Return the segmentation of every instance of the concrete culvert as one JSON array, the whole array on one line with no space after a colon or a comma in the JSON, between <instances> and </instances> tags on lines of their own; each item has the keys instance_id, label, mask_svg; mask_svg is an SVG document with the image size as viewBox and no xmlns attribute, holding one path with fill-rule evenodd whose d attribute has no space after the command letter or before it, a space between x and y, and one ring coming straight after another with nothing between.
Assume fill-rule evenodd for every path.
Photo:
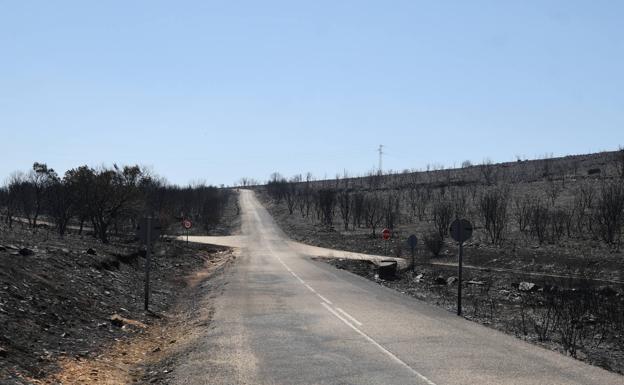
<instances>
[{"instance_id":1,"label":"concrete culvert","mask_svg":"<svg viewBox=\"0 0 624 385\"><path fill-rule=\"evenodd\" d=\"M392 280L396 278L397 266L397 261L391 260L386 260L378 263L378 275L380 279L387 280Z\"/></svg>"}]
</instances>

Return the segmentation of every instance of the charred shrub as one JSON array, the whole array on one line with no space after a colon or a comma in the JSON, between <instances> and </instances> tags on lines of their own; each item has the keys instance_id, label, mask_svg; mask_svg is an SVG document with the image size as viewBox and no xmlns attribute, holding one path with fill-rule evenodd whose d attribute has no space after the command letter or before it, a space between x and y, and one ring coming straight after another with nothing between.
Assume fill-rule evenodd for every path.
<instances>
[{"instance_id":1,"label":"charred shrub","mask_svg":"<svg viewBox=\"0 0 624 385\"><path fill-rule=\"evenodd\" d=\"M605 183L598 194L594 216L594 221L597 226L596 230L598 234L606 243L619 245L622 227L624 224L624 183L620 181Z\"/></svg>"},{"instance_id":2,"label":"charred shrub","mask_svg":"<svg viewBox=\"0 0 624 385\"><path fill-rule=\"evenodd\" d=\"M438 232L430 232L424 236L424 244L427 250L429 250L435 258L439 255L443 247L444 243L442 238Z\"/></svg>"},{"instance_id":3,"label":"charred shrub","mask_svg":"<svg viewBox=\"0 0 624 385\"><path fill-rule=\"evenodd\" d=\"M432 210L434 224L438 233L440 239L444 239L444 238L448 231L451 221L453 217L454 211L453 205L446 199L442 197L439 197L434 204Z\"/></svg>"},{"instance_id":4,"label":"charred shrub","mask_svg":"<svg viewBox=\"0 0 624 385\"><path fill-rule=\"evenodd\" d=\"M483 222L486 232L492 244L501 244L504 237L504 233L507 226L508 216L508 190L504 189L492 189L487 191L481 196L479 204L479 213Z\"/></svg>"}]
</instances>

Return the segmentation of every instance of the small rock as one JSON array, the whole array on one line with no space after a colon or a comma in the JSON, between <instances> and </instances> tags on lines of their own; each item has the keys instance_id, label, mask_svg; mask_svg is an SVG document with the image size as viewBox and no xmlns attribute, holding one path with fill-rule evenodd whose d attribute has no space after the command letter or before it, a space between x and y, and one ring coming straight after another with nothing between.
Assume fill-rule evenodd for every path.
<instances>
[{"instance_id":1,"label":"small rock","mask_svg":"<svg viewBox=\"0 0 624 385\"><path fill-rule=\"evenodd\" d=\"M518 290L520 291L524 291L526 292L536 290L537 288L535 284L530 282L520 282L518 285Z\"/></svg>"},{"instance_id":2,"label":"small rock","mask_svg":"<svg viewBox=\"0 0 624 385\"><path fill-rule=\"evenodd\" d=\"M157 347L153 349L152 352L153 353L159 352L161 351L160 347Z\"/></svg>"},{"instance_id":3,"label":"small rock","mask_svg":"<svg viewBox=\"0 0 624 385\"><path fill-rule=\"evenodd\" d=\"M124 318L116 314L115 313L112 317L111 315L110 321L112 325L118 327L122 327L124 324Z\"/></svg>"},{"instance_id":4,"label":"small rock","mask_svg":"<svg viewBox=\"0 0 624 385\"><path fill-rule=\"evenodd\" d=\"M104 291L104 294L108 296L110 296L111 295L110 291Z\"/></svg>"},{"instance_id":5,"label":"small rock","mask_svg":"<svg viewBox=\"0 0 624 385\"><path fill-rule=\"evenodd\" d=\"M63 254L69 254L70 252L70 250L65 248L62 248L61 251Z\"/></svg>"},{"instance_id":6,"label":"small rock","mask_svg":"<svg viewBox=\"0 0 624 385\"><path fill-rule=\"evenodd\" d=\"M0 357L5 358L8 356L8 353L5 349L0 347Z\"/></svg>"},{"instance_id":7,"label":"small rock","mask_svg":"<svg viewBox=\"0 0 624 385\"><path fill-rule=\"evenodd\" d=\"M34 251L28 248L21 248L19 251L19 255L25 256L29 256L34 254Z\"/></svg>"},{"instance_id":8,"label":"small rock","mask_svg":"<svg viewBox=\"0 0 624 385\"><path fill-rule=\"evenodd\" d=\"M466 283L472 285L476 285L480 286L485 284L485 282L481 281L480 281L471 280Z\"/></svg>"},{"instance_id":9,"label":"small rock","mask_svg":"<svg viewBox=\"0 0 624 385\"><path fill-rule=\"evenodd\" d=\"M420 282L422 279L424 275L421 273L422 274L418 274L415 278L414 276L414 281L416 282Z\"/></svg>"},{"instance_id":10,"label":"small rock","mask_svg":"<svg viewBox=\"0 0 624 385\"><path fill-rule=\"evenodd\" d=\"M88 248L86 251L87 254L91 255L95 255L97 254L95 249L91 248Z\"/></svg>"},{"instance_id":11,"label":"small rock","mask_svg":"<svg viewBox=\"0 0 624 385\"><path fill-rule=\"evenodd\" d=\"M595 315L591 314L587 314L589 315L584 315L582 318L582 322L589 325L592 325L596 323L598 319Z\"/></svg>"},{"instance_id":12,"label":"small rock","mask_svg":"<svg viewBox=\"0 0 624 385\"><path fill-rule=\"evenodd\" d=\"M450 277L446 280L446 284L449 285L453 285L458 279L457 277Z\"/></svg>"}]
</instances>

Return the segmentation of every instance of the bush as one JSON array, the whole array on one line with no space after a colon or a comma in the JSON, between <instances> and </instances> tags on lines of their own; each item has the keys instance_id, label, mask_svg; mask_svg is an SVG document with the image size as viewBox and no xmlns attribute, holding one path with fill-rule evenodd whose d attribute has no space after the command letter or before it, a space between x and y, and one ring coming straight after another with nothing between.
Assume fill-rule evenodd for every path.
<instances>
[{"instance_id":1,"label":"bush","mask_svg":"<svg viewBox=\"0 0 624 385\"><path fill-rule=\"evenodd\" d=\"M609 183L605 183L602 187L597 198L596 207L594 215L594 223L596 223L598 235L608 244L619 244L620 241L621 229L624 223L624 183L618 182L613 182Z\"/></svg>"},{"instance_id":2,"label":"bush","mask_svg":"<svg viewBox=\"0 0 624 385\"><path fill-rule=\"evenodd\" d=\"M432 209L433 219L436 229L439 235L440 239L444 239L449 230L449 226L453 217L454 212L454 208L452 204L447 200L443 198L439 198L434 204Z\"/></svg>"},{"instance_id":3,"label":"bush","mask_svg":"<svg viewBox=\"0 0 624 385\"><path fill-rule=\"evenodd\" d=\"M549 209L538 200L533 203L530 209L530 234L537 238L540 244L544 243L547 238L547 233L550 215Z\"/></svg>"},{"instance_id":4,"label":"bush","mask_svg":"<svg viewBox=\"0 0 624 385\"><path fill-rule=\"evenodd\" d=\"M618 172L621 179L624 179L624 147L620 147L616 154L616 160Z\"/></svg>"},{"instance_id":5,"label":"bush","mask_svg":"<svg viewBox=\"0 0 624 385\"><path fill-rule=\"evenodd\" d=\"M444 244L443 239L438 232L432 232L424 236L424 244L427 250L429 250L433 255L435 257L439 256L440 253Z\"/></svg>"},{"instance_id":6,"label":"bush","mask_svg":"<svg viewBox=\"0 0 624 385\"><path fill-rule=\"evenodd\" d=\"M479 213L483 222L484 227L489 238L492 244L501 244L504 237L504 233L507 225L508 217L508 190L502 189L493 189L485 192L481 197L479 203Z\"/></svg>"},{"instance_id":7,"label":"bush","mask_svg":"<svg viewBox=\"0 0 624 385\"><path fill-rule=\"evenodd\" d=\"M330 189L321 189L318 193L318 203L319 211L321 215L321 220L324 225L328 227L332 227L335 210L336 200L336 190Z\"/></svg>"}]
</instances>

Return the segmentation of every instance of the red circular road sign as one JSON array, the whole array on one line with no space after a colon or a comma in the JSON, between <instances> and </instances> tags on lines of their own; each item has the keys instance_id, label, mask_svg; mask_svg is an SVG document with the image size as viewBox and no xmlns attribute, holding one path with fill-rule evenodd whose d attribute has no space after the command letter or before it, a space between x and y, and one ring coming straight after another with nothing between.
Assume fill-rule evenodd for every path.
<instances>
[{"instance_id":1,"label":"red circular road sign","mask_svg":"<svg viewBox=\"0 0 624 385\"><path fill-rule=\"evenodd\" d=\"M382 232L382 238L385 240L389 240L391 236L391 230L386 228L384 228Z\"/></svg>"},{"instance_id":2,"label":"red circular road sign","mask_svg":"<svg viewBox=\"0 0 624 385\"><path fill-rule=\"evenodd\" d=\"M185 229L190 229L192 226L192 222L188 219L184 219L186 220L183 220L182 224Z\"/></svg>"}]
</instances>

